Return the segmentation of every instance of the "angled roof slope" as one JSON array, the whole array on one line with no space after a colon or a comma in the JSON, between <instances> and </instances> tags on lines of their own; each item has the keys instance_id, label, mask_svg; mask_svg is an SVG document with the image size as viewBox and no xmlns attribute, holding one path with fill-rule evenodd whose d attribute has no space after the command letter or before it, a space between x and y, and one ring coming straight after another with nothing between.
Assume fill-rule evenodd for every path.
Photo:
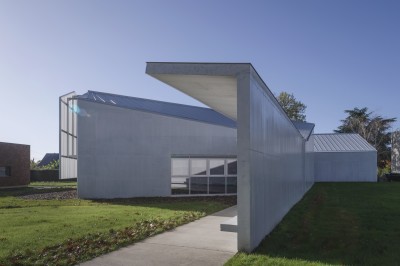
<instances>
[{"instance_id":1,"label":"angled roof slope","mask_svg":"<svg viewBox=\"0 0 400 266\"><path fill-rule=\"evenodd\" d=\"M42 159L38 165L39 166L45 166L52 162L52 161L56 161L59 160L59 153L46 153L44 157Z\"/></svg>"},{"instance_id":2,"label":"angled roof slope","mask_svg":"<svg viewBox=\"0 0 400 266\"><path fill-rule=\"evenodd\" d=\"M358 134L352 133L348 134L344 133L330 133L326 134L314 134L314 152L355 152L376 151L376 149L371 145L363 138Z\"/></svg>"},{"instance_id":3,"label":"angled roof slope","mask_svg":"<svg viewBox=\"0 0 400 266\"><path fill-rule=\"evenodd\" d=\"M125 96L113 94L94 91L88 91L86 94L75 96L75 98L98 103L130 109L155 113L170 116L218 125L227 127L236 128L236 122L209 108L199 107L180 104L159 101L147 99Z\"/></svg>"},{"instance_id":4,"label":"angled roof slope","mask_svg":"<svg viewBox=\"0 0 400 266\"><path fill-rule=\"evenodd\" d=\"M306 122L298 121L293 121L292 119L292 121L294 125L299 131L301 135L302 135L304 139L308 140L315 126L315 124Z\"/></svg>"}]
</instances>

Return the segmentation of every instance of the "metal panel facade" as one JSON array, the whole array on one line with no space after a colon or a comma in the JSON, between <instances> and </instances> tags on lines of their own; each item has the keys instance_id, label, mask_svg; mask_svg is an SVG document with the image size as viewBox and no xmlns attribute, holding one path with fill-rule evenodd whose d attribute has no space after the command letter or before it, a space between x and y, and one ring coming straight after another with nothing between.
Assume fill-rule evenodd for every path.
<instances>
[{"instance_id":1,"label":"metal panel facade","mask_svg":"<svg viewBox=\"0 0 400 266\"><path fill-rule=\"evenodd\" d=\"M236 155L236 129L168 116L116 107L104 104L95 103L82 100L78 100L79 109L84 111L87 115L78 117L79 138L78 143L79 156L78 171L78 193L81 198L114 198L152 196L166 196L171 195L171 155L206 155L229 156Z\"/></svg>"},{"instance_id":2,"label":"metal panel facade","mask_svg":"<svg viewBox=\"0 0 400 266\"><path fill-rule=\"evenodd\" d=\"M376 151L370 151L368 152L314 152L315 180L317 182L377 182L377 155Z\"/></svg>"},{"instance_id":3,"label":"metal panel facade","mask_svg":"<svg viewBox=\"0 0 400 266\"><path fill-rule=\"evenodd\" d=\"M310 184L306 185L305 170L305 144L303 138L283 111L272 94L252 68L250 68L250 73L243 73L238 76L238 166L238 250L252 251L261 241L280 221L295 203L303 196Z\"/></svg>"},{"instance_id":4,"label":"metal panel facade","mask_svg":"<svg viewBox=\"0 0 400 266\"><path fill-rule=\"evenodd\" d=\"M363 138L359 134L349 133L328 133L324 134L314 134L314 152L347 152L362 151L360 152L369 151L376 151L376 149L371 145Z\"/></svg>"}]
</instances>

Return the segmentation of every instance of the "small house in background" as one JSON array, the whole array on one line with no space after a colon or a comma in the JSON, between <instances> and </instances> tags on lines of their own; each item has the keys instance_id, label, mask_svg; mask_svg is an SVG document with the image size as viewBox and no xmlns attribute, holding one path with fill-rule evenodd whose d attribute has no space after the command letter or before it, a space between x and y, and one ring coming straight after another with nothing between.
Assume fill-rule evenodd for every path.
<instances>
[{"instance_id":1,"label":"small house in background","mask_svg":"<svg viewBox=\"0 0 400 266\"><path fill-rule=\"evenodd\" d=\"M316 182L377 182L377 150L358 134L332 133L328 133L326 134L314 134L314 176Z\"/></svg>"},{"instance_id":2,"label":"small house in background","mask_svg":"<svg viewBox=\"0 0 400 266\"><path fill-rule=\"evenodd\" d=\"M47 165L53 162L54 161L60 160L59 159L59 153L46 153L42 160L39 162L37 166L40 167L46 166Z\"/></svg>"},{"instance_id":3,"label":"small house in background","mask_svg":"<svg viewBox=\"0 0 400 266\"><path fill-rule=\"evenodd\" d=\"M5 187L24 186L29 184L30 180L30 146L28 145L9 143L0 142L0 187Z\"/></svg>"}]
</instances>

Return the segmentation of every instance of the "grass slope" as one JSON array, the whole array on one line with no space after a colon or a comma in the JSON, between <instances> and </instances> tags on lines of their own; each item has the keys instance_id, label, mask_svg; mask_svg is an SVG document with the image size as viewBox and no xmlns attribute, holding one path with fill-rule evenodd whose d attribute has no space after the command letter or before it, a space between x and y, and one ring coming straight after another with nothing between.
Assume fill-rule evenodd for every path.
<instances>
[{"instance_id":1,"label":"grass slope","mask_svg":"<svg viewBox=\"0 0 400 266\"><path fill-rule=\"evenodd\" d=\"M265 238L253 254L237 253L226 265L324 265L328 264L339 265L399 265L400 259L400 183L317 183L295 207L288 214L269 236Z\"/></svg>"},{"instance_id":2,"label":"grass slope","mask_svg":"<svg viewBox=\"0 0 400 266\"><path fill-rule=\"evenodd\" d=\"M28 200L17 197L39 192L43 193L47 191L63 191L67 188L38 189L31 187L18 189L0 190L0 264L13 264L9 259L11 253L28 249L36 253L44 248L60 244L70 239L83 239L90 234L96 234L100 237L105 239L118 234L128 229L136 234L137 228L152 228L151 222L161 225L150 233L138 231L139 239L154 233L169 229L180 224L173 223L176 219L182 224L227 207L229 203L211 199L153 199L125 200L103 201L93 201L76 199L64 200ZM117 243L128 244L129 240L125 239Z\"/></svg>"}]
</instances>

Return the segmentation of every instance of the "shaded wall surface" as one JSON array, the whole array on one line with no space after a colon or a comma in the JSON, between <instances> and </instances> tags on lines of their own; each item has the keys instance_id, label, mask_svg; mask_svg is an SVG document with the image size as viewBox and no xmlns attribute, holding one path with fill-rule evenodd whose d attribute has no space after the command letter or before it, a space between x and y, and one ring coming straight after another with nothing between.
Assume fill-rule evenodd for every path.
<instances>
[{"instance_id":1,"label":"shaded wall surface","mask_svg":"<svg viewBox=\"0 0 400 266\"><path fill-rule=\"evenodd\" d=\"M373 150L368 152L314 152L315 181L318 182L377 182L377 153Z\"/></svg>"},{"instance_id":2,"label":"shaded wall surface","mask_svg":"<svg viewBox=\"0 0 400 266\"><path fill-rule=\"evenodd\" d=\"M0 187L17 186L29 185L30 175L30 146L21 144L6 143L0 142L0 167L9 167L10 171L10 176L0 176Z\"/></svg>"},{"instance_id":3,"label":"shaded wall surface","mask_svg":"<svg viewBox=\"0 0 400 266\"><path fill-rule=\"evenodd\" d=\"M84 116L78 116L78 196L84 198L112 198L158 196L171 196L171 156L177 155L226 156L236 155L236 129L222 126L215 125L146 112L127 109L82 100L78 100L79 108L88 114Z\"/></svg>"},{"instance_id":4,"label":"shaded wall surface","mask_svg":"<svg viewBox=\"0 0 400 266\"><path fill-rule=\"evenodd\" d=\"M400 131L397 131L392 133L392 143L391 162L391 172L394 173L400 173Z\"/></svg>"},{"instance_id":5,"label":"shaded wall surface","mask_svg":"<svg viewBox=\"0 0 400 266\"><path fill-rule=\"evenodd\" d=\"M284 112L273 95L251 67L249 73L242 73L238 79L238 166L239 175L238 184L238 250L252 251L262 240L281 220L290 209L304 194L313 183L312 171L309 169L312 162L312 157L305 158L305 151L308 150L310 155L311 144L306 144L304 139Z\"/></svg>"}]
</instances>

